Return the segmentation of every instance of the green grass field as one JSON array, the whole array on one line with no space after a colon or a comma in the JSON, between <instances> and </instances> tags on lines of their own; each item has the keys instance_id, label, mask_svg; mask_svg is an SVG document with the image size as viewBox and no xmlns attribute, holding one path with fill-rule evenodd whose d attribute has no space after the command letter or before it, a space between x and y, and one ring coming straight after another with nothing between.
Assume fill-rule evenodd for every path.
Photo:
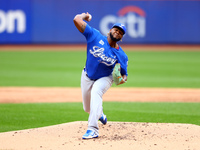
<instances>
[{"instance_id":1,"label":"green grass field","mask_svg":"<svg viewBox=\"0 0 200 150\"><path fill-rule=\"evenodd\" d=\"M44 87L48 86L69 87L80 87L80 81L81 71L85 65L85 61L86 55L85 51L78 52L76 51L72 52L64 51L53 52L51 51L47 52L40 51L42 52L10 52L0 51L0 86L40 86ZM139 52L133 51L128 51L127 54L129 58L129 62L128 71L129 75L128 78L128 82L122 86L129 87L169 87L192 88L200 88L200 51L194 52L172 52L174 51L166 52L147 52L143 51Z\"/></svg>"},{"instance_id":2,"label":"green grass field","mask_svg":"<svg viewBox=\"0 0 200 150\"><path fill-rule=\"evenodd\" d=\"M23 86L46 87L79 87L81 72L84 66L86 55L85 51L35 51L22 51L20 52L0 51L0 86ZM129 72L128 82L120 87L151 87L184 88L200 88L200 51L168 51L159 52L157 51L128 51L127 54L129 58L128 74ZM0 104L0 132L1 132L46 126L75 121L87 121L88 115L83 111L81 103L37 103L35 104ZM200 125L200 103L138 103L134 102L130 103L122 102L104 102L104 111L110 121L147 122L151 122L188 123Z\"/></svg>"},{"instance_id":3,"label":"green grass field","mask_svg":"<svg viewBox=\"0 0 200 150\"><path fill-rule=\"evenodd\" d=\"M40 127L58 124L75 121L87 121L88 117L87 113L83 111L81 103L34 103L28 104L0 104L0 132L4 132L14 130L18 130L32 128ZM107 116L109 121L132 122L145 122L176 123L188 123L193 124L200 125L200 103L150 103L128 102L104 102L103 106L104 108L104 112Z\"/></svg>"}]
</instances>

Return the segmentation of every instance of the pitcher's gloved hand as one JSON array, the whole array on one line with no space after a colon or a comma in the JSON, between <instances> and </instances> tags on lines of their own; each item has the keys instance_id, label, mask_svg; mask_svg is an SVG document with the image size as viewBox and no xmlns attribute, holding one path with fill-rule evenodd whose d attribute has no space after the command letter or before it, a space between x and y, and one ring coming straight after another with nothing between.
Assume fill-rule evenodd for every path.
<instances>
[{"instance_id":1,"label":"pitcher's gloved hand","mask_svg":"<svg viewBox=\"0 0 200 150\"><path fill-rule=\"evenodd\" d=\"M121 84L123 82L123 78L120 71L121 71L121 67L119 63L116 63L116 64L113 70L112 74L114 83L117 85Z\"/></svg>"}]
</instances>

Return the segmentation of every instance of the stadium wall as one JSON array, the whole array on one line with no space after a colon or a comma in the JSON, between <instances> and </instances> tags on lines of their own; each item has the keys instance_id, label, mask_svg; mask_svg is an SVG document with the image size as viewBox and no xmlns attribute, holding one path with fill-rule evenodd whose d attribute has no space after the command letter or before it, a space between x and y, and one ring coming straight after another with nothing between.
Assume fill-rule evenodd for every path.
<instances>
[{"instance_id":1,"label":"stadium wall","mask_svg":"<svg viewBox=\"0 0 200 150\"><path fill-rule=\"evenodd\" d=\"M200 1L148 1L144 0L138 1L102 0L74 0L72 1L66 0L0 0L0 44L68 44L85 43L85 39L74 26L73 19L76 14L84 12L88 12L92 14L93 18L88 24L97 29L106 36L113 23L118 22L124 23L127 28L127 34L124 36L123 43L128 44L200 44Z\"/></svg>"}]
</instances>

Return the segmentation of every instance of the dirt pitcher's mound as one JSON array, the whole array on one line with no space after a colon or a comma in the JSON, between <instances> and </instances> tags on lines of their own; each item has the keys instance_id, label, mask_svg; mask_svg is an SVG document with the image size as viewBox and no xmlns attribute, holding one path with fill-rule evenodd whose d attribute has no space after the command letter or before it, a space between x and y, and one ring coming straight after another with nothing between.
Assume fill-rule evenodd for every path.
<instances>
[{"instance_id":1,"label":"dirt pitcher's mound","mask_svg":"<svg viewBox=\"0 0 200 150\"><path fill-rule=\"evenodd\" d=\"M157 123L130 123L126 122L122 123L116 122L108 122L107 126L99 123L100 133L99 138L87 140L82 140L82 136L87 129L87 122L71 122L73 123L68 123L46 127L24 130L0 133L0 149L28 150L35 150L39 149L52 150L86 150L91 149L100 150L104 149L106 150L113 149L111 150L123 149L152 150L190 150L195 150L199 149L200 135L200 126L194 125L185 124Z\"/></svg>"}]
</instances>

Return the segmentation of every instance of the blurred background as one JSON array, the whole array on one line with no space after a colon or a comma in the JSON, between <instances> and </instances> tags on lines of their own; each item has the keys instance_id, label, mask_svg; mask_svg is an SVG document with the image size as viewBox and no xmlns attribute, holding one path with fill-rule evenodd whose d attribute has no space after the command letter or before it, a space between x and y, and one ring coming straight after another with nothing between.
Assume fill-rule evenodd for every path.
<instances>
[{"instance_id":1,"label":"blurred background","mask_svg":"<svg viewBox=\"0 0 200 150\"><path fill-rule=\"evenodd\" d=\"M85 43L85 40L75 27L73 23L73 19L75 15L83 12L87 12L91 13L93 17L91 22L89 24L105 35L107 34L112 24L119 22L124 23L127 28L127 33L123 39L123 43L128 44L200 44L200 1L186 0L182 1L180 0L176 1L168 0L159 1L145 0L130 0L126 1L120 0L72 0L74 1L66 0L0 0L0 44L74 44Z\"/></svg>"},{"instance_id":2,"label":"blurred background","mask_svg":"<svg viewBox=\"0 0 200 150\"><path fill-rule=\"evenodd\" d=\"M200 88L200 69L199 71L200 62L200 1L186 0L178 0L174 1L170 0L158 0L156 1L150 0L75 0L71 1L67 0L0 0L0 86L53 86L80 87L80 74L85 64L86 56L86 40L82 34L78 31L73 22L75 15L84 12L89 12L93 16L91 22L88 22L89 25L99 30L102 34L106 35L114 23L119 22L123 23L127 28L127 32L119 44L124 44L122 47L129 57L129 64L128 69L129 75L127 84L121 85L127 87L163 87ZM72 49L71 45L75 45ZM76 46L80 44L80 47Z\"/></svg>"}]
</instances>

